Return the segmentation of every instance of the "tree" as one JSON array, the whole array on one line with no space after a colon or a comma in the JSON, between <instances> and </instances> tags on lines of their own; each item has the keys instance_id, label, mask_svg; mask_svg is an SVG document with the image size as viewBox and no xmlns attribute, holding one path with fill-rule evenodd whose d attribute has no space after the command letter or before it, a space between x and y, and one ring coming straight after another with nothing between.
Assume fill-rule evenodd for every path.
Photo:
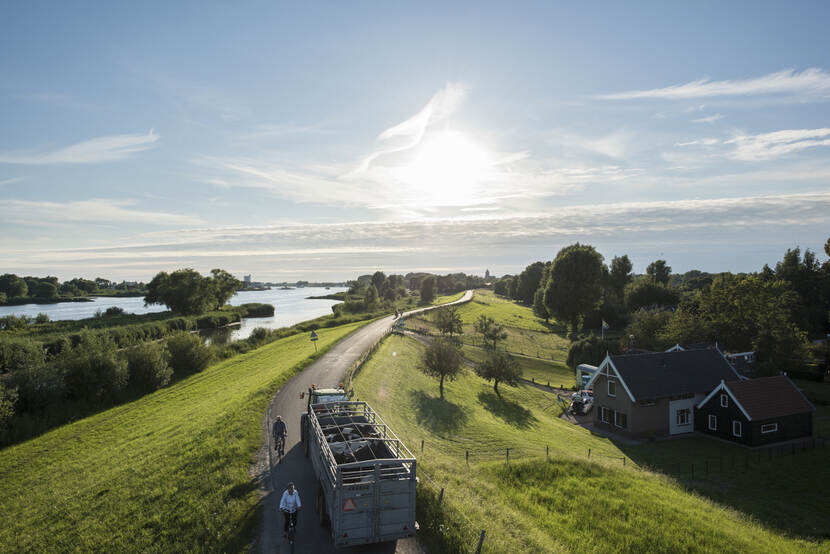
<instances>
[{"instance_id":1,"label":"tree","mask_svg":"<svg viewBox=\"0 0 830 554\"><path fill-rule=\"evenodd\" d=\"M365 310L370 311L374 309L378 301L378 290L373 284L366 287L364 298Z\"/></svg>"},{"instance_id":2,"label":"tree","mask_svg":"<svg viewBox=\"0 0 830 554\"><path fill-rule=\"evenodd\" d=\"M560 250L552 264L548 281L545 286L544 303L550 315L570 324L573 333L578 330L585 315L599 306L602 296L603 264L601 255L591 246L577 243Z\"/></svg>"},{"instance_id":3,"label":"tree","mask_svg":"<svg viewBox=\"0 0 830 554\"><path fill-rule=\"evenodd\" d=\"M439 331L443 334L452 337L454 333L460 334L462 331L462 319L456 306L450 306L435 310L434 321Z\"/></svg>"},{"instance_id":4,"label":"tree","mask_svg":"<svg viewBox=\"0 0 830 554\"><path fill-rule=\"evenodd\" d=\"M512 299L516 299L517 297L518 286L519 280L518 276L510 278L507 284L508 288L508 296Z\"/></svg>"},{"instance_id":5,"label":"tree","mask_svg":"<svg viewBox=\"0 0 830 554\"><path fill-rule=\"evenodd\" d=\"M532 305L535 293L539 287L545 267L545 263L538 261L527 266L523 272L518 277L518 281L516 293L516 299L527 305Z\"/></svg>"},{"instance_id":6,"label":"tree","mask_svg":"<svg viewBox=\"0 0 830 554\"><path fill-rule=\"evenodd\" d=\"M500 393L498 389L498 384L502 382L510 386L518 386L521 375L521 369L518 363L509 353L498 350L493 350L489 354L487 359L475 369L476 374L488 381L493 381L496 394L500 397Z\"/></svg>"},{"instance_id":7,"label":"tree","mask_svg":"<svg viewBox=\"0 0 830 554\"><path fill-rule=\"evenodd\" d=\"M497 349L497 341L507 339L507 333L504 328L504 326L496 322L493 318L482 314L480 315L475 324L476 331L481 334L486 348L493 350ZM493 342L491 345L489 341Z\"/></svg>"},{"instance_id":8,"label":"tree","mask_svg":"<svg viewBox=\"0 0 830 554\"><path fill-rule=\"evenodd\" d=\"M14 274L4 274L0 276L0 292L4 292L9 298L26 296L28 292L28 287L25 280Z\"/></svg>"},{"instance_id":9,"label":"tree","mask_svg":"<svg viewBox=\"0 0 830 554\"><path fill-rule=\"evenodd\" d=\"M544 303L544 288L539 288L534 295L533 307L533 313L538 317L544 319L547 324L550 316Z\"/></svg>"},{"instance_id":10,"label":"tree","mask_svg":"<svg viewBox=\"0 0 830 554\"><path fill-rule=\"evenodd\" d=\"M6 423L14 414L14 408L18 397L17 390L6 388L2 382L0 382L0 432L5 430Z\"/></svg>"},{"instance_id":11,"label":"tree","mask_svg":"<svg viewBox=\"0 0 830 554\"><path fill-rule=\"evenodd\" d=\"M217 309L227 303L230 299L242 286L242 282L237 279L225 270L219 269L212 269L211 272L212 277L211 282L214 294L214 304L213 308Z\"/></svg>"},{"instance_id":12,"label":"tree","mask_svg":"<svg viewBox=\"0 0 830 554\"><path fill-rule=\"evenodd\" d=\"M145 304L166 304L172 311L188 315L199 314L212 309L217 309L227 302L242 284L226 271L219 269L211 270L212 277L203 277L196 271L192 269L180 269L169 274L165 272L159 272L147 286L147 293L145 297Z\"/></svg>"},{"instance_id":13,"label":"tree","mask_svg":"<svg viewBox=\"0 0 830 554\"><path fill-rule=\"evenodd\" d=\"M432 302L435 298L436 280L435 276L430 275L425 278L421 281L420 288L420 295L422 304L428 304Z\"/></svg>"},{"instance_id":14,"label":"tree","mask_svg":"<svg viewBox=\"0 0 830 554\"><path fill-rule=\"evenodd\" d=\"M147 342L126 350L126 357L128 365L130 386L142 391L152 391L160 388L168 384L173 374L173 370L169 365L168 360L170 356L166 346L162 343Z\"/></svg>"},{"instance_id":15,"label":"tree","mask_svg":"<svg viewBox=\"0 0 830 554\"><path fill-rule=\"evenodd\" d=\"M623 298L625 287L632 279L631 271L632 273L633 266L627 255L612 258L609 276L609 282L611 290L616 294L619 299Z\"/></svg>"},{"instance_id":16,"label":"tree","mask_svg":"<svg viewBox=\"0 0 830 554\"><path fill-rule=\"evenodd\" d=\"M210 363L212 359L212 352L209 347L205 346L201 339L196 335L183 331L170 335L167 339L167 348L170 354L169 363L175 374L180 376L199 372L205 369Z\"/></svg>"},{"instance_id":17,"label":"tree","mask_svg":"<svg viewBox=\"0 0 830 554\"><path fill-rule=\"evenodd\" d=\"M671 271L671 267L667 265L666 260L656 260L647 266L647 274L653 278L656 283L668 284Z\"/></svg>"},{"instance_id":18,"label":"tree","mask_svg":"<svg viewBox=\"0 0 830 554\"><path fill-rule=\"evenodd\" d=\"M65 380L70 396L92 403L104 402L109 397L125 388L129 377L126 361L118 357L116 344L109 337L97 335L89 332L82 332L79 344L73 348L60 354L55 362L65 376Z\"/></svg>"},{"instance_id":19,"label":"tree","mask_svg":"<svg viewBox=\"0 0 830 554\"><path fill-rule=\"evenodd\" d=\"M504 296L508 296L509 294L508 286L510 282L510 279L502 279L495 282L493 286L494 293L498 295Z\"/></svg>"},{"instance_id":20,"label":"tree","mask_svg":"<svg viewBox=\"0 0 830 554\"><path fill-rule=\"evenodd\" d=\"M439 395L443 400L443 387L445 379L452 381L456 379L462 372L462 358L459 350L455 345L448 341L441 339L435 339L427 348L423 356L421 369L424 374L430 377L439 379Z\"/></svg>"},{"instance_id":21,"label":"tree","mask_svg":"<svg viewBox=\"0 0 830 554\"><path fill-rule=\"evenodd\" d=\"M34 295L39 298L52 298L57 296L58 289L54 283L47 281L38 282L34 291Z\"/></svg>"},{"instance_id":22,"label":"tree","mask_svg":"<svg viewBox=\"0 0 830 554\"><path fill-rule=\"evenodd\" d=\"M629 324L626 328L626 337L633 335L632 344L638 348L650 350L663 350L668 346L662 333L664 329L667 325L671 316L671 312L667 310L654 310L652 311L640 310L633 313Z\"/></svg>"},{"instance_id":23,"label":"tree","mask_svg":"<svg viewBox=\"0 0 830 554\"><path fill-rule=\"evenodd\" d=\"M680 295L678 290L664 284L656 282L648 278L641 278L636 281L628 285L625 292L625 302L630 311L635 311L641 308L672 306L676 305L679 301Z\"/></svg>"}]
</instances>

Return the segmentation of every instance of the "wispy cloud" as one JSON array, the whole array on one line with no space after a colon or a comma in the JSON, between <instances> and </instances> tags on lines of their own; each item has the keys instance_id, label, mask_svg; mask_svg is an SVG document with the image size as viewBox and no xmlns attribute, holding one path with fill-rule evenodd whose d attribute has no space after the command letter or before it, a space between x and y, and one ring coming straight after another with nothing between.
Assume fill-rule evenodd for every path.
<instances>
[{"instance_id":1,"label":"wispy cloud","mask_svg":"<svg viewBox=\"0 0 830 554\"><path fill-rule=\"evenodd\" d=\"M406 120L387 129L378 136L377 140L385 144L364 158L359 166L344 176L348 178L353 178L366 171L375 160L384 155L408 150L417 146L421 141L429 125L439 122L449 117L458 109L466 94L466 88L459 84L448 84L445 88L434 95L426 105L417 113ZM400 143L392 145L388 143L394 139L404 139Z\"/></svg>"},{"instance_id":2,"label":"wispy cloud","mask_svg":"<svg viewBox=\"0 0 830 554\"><path fill-rule=\"evenodd\" d=\"M2 180L0 180L0 187L18 182L23 180L25 178L21 177L15 177L17 178L13 178Z\"/></svg>"},{"instance_id":3,"label":"wispy cloud","mask_svg":"<svg viewBox=\"0 0 830 554\"><path fill-rule=\"evenodd\" d=\"M600 99L611 100L649 99L661 99L676 100L707 97L771 94L788 94L806 98L826 99L830 94L830 75L819 68L810 68L800 72L791 69L768 74L754 79L713 81L708 77L683 84L654 89L629 91L595 96Z\"/></svg>"},{"instance_id":4,"label":"wispy cloud","mask_svg":"<svg viewBox=\"0 0 830 554\"><path fill-rule=\"evenodd\" d=\"M753 135L739 135L729 139L706 138L676 143L676 147L686 147L693 146L710 148L721 146L732 147L724 154L728 159L747 161L757 161L773 159L807 149L825 146L830 146L830 128L820 128L818 129L801 129L783 130Z\"/></svg>"},{"instance_id":5,"label":"wispy cloud","mask_svg":"<svg viewBox=\"0 0 830 554\"><path fill-rule=\"evenodd\" d=\"M123 160L137 153L153 148L160 137L151 129L147 134L134 134L114 135L99 137L54 150L42 152L24 151L14 151L0 152L0 163L28 165L67 164L85 164Z\"/></svg>"},{"instance_id":6,"label":"wispy cloud","mask_svg":"<svg viewBox=\"0 0 830 554\"><path fill-rule=\"evenodd\" d=\"M718 113L710 116L697 119L693 119L692 122L697 123L713 123L723 118L722 114Z\"/></svg>"},{"instance_id":7,"label":"wispy cloud","mask_svg":"<svg viewBox=\"0 0 830 554\"><path fill-rule=\"evenodd\" d=\"M135 201L124 199L93 199L66 203L43 201L6 200L0 204L0 217L4 222L30 226L51 226L76 223L109 224L137 223L162 226L168 225L185 226L199 225L203 222L196 217L165 212L148 211L133 209Z\"/></svg>"}]
</instances>

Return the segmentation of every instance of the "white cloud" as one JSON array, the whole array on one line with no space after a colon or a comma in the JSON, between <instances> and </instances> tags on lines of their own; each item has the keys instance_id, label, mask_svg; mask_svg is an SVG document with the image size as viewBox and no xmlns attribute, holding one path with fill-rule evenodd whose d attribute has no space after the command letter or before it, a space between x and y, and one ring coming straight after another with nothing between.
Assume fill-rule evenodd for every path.
<instances>
[{"instance_id":1,"label":"white cloud","mask_svg":"<svg viewBox=\"0 0 830 554\"><path fill-rule=\"evenodd\" d=\"M80 223L108 223L112 224L135 223L150 225L166 225L189 226L201 224L201 220L195 217L164 212L152 212L132 209L129 207L136 202L129 200L92 199L88 200L63 203L43 201L7 200L0 204L0 219L7 223L31 226L49 226Z\"/></svg>"},{"instance_id":2,"label":"white cloud","mask_svg":"<svg viewBox=\"0 0 830 554\"><path fill-rule=\"evenodd\" d=\"M146 134L133 134L115 135L99 137L48 152L14 151L0 152L0 163L31 165L62 164L82 164L113 161L125 159L136 153L152 148L160 137L152 129Z\"/></svg>"},{"instance_id":3,"label":"white cloud","mask_svg":"<svg viewBox=\"0 0 830 554\"><path fill-rule=\"evenodd\" d=\"M713 123L723 118L722 114L718 113L713 115L706 117L701 118L692 120L692 122L697 123Z\"/></svg>"},{"instance_id":4,"label":"white cloud","mask_svg":"<svg viewBox=\"0 0 830 554\"><path fill-rule=\"evenodd\" d=\"M399 144L380 148L364 158L359 166L345 176L347 178L353 178L365 172L374 161L384 155L411 149L420 143L428 127L449 117L458 109L466 94L466 88L458 84L447 84L445 88L436 93L420 111L406 120L385 130L378 136L377 140L387 143L392 139L400 138L405 140Z\"/></svg>"},{"instance_id":5,"label":"white cloud","mask_svg":"<svg viewBox=\"0 0 830 554\"><path fill-rule=\"evenodd\" d=\"M664 99L675 100L707 97L770 94L785 94L796 95L803 98L827 98L830 94L830 75L819 68L810 68L800 72L791 69L768 74L754 79L713 81L709 77L683 84L654 89L629 91L596 96L597 98L609 100L645 99Z\"/></svg>"},{"instance_id":6,"label":"white cloud","mask_svg":"<svg viewBox=\"0 0 830 554\"><path fill-rule=\"evenodd\" d=\"M21 177L17 177L15 178L11 178L3 180L0 180L0 187L10 184L12 184L23 180L25 178Z\"/></svg>"},{"instance_id":7,"label":"white cloud","mask_svg":"<svg viewBox=\"0 0 830 554\"><path fill-rule=\"evenodd\" d=\"M824 146L830 146L830 128L820 128L818 129L801 129L783 130L753 135L739 135L729 139L706 138L695 140L675 143L675 147L686 147L693 146L710 148L714 147L725 146L733 148L722 155L730 159L745 161L759 161L772 159L807 149Z\"/></svg>"}]
</instances>

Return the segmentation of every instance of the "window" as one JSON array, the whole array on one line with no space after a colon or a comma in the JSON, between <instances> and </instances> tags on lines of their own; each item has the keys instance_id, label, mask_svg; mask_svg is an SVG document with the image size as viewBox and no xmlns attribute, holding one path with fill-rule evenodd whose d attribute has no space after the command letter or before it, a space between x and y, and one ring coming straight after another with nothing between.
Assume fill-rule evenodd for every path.
<instances>
[{"instance_id":1,"label":"window","mask_svg":"<svg viewBox=\"0 0 830 554\"><path fill-rule=\"evenodd\" d=\"M733 435L736 437L742 437L742 423L739 421L733 421Z\"/></svg>"},{"instance_id":2,"label":"window","mask_svg":"<svg viewBox=\"0 0 830 554\"><path fill-rule=\"evenodd\" d=\"M600 409L601 417L602 422L606 423L610 423L610 418L609 409L605 407L601 407Z\"/></svg>"},{"instance_id":3,"label":"window","mask_svg":"<svg viewBox=\"0 0 830 554\"><path fill-rule=\"evenodd\" d=\"M721 394L720 397L720 406L723 407L728 407L729 405L728 395L726 394Z\"/></svg>"},{"instance_id":4,"label":"window","mask_svg":"<svg viewBox=\"0 0 830 554\"><path fill-rule=\"evenodd\" d=\"M690 421L691 409L683 409L677 410L676 415L676 422L678 426L682 426L689 425Z\"/></svg>"},{"instance_id":5,"label":"window","mask_svg":"<svg viewBox=\"0 0 830 554\"><path fill-rule=\"evenodd\" d=\"M608 396L611 397L616 397L616 382L612 380L608 380Z\"/></svg>"},{"instance_id":6,"label":"window","mask_svg":"<svg viewBox=\"0 0 830 554\"><path fill-rule=\"evenodd\" d=\"M615 412L615 426L622 428L627 428L627 415L623 413L619 412Z\"/></svg>"},{"instance_id":7,"label":"window","mask_svg":"<svg viewBox=\"0 0 830 554\"><path fill-rule=\"evenodd\" d=\"M717 416L713 415L709 415L708 418L708 429L711 430L717 430Z\"/></svg>"},{"instance_id":8,"label":"window","mask_svg":"<svg viewBox=\"0 0 830 554\"><path fill-rule=\"evenodd\" d=\"M772 424L767 424L761 425L761 433L770 433L777 432L778 428L778 424L776 423L770 423Z\"/></svg>"}]
</instances>

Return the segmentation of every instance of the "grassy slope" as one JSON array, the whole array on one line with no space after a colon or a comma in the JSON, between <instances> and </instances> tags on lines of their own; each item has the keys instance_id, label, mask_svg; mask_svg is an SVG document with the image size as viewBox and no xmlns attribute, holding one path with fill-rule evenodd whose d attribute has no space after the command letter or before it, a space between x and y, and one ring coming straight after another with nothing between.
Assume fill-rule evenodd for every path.
<instances>
[{"instance_id":1,"label":"grassy slope","mask_svg":"<svg viewBox=\"0 0 830 554\"><path fill-rule=\"evenodd\" d=\"M28 442L0 451L0 512L5 515L0 531L0 551L159 551L241 551L251 539L259 495L248 471L261 441L261 418L274 392L308 360L313 351L304 333L277 341L262 348L215 365L201 373L138 400L57 429ZM318 331L321 352L361 324Z\"/></svg>"},{"instance_id":2,"label":"grassy slope","mask_svg":"<svg viewBox=\"0 0 830 554\"><path fill-rule=\"evenodd\" d=\"M711 551L794 552L816 547L815 543L788 537L783 533L761 525L751 517L688 490L676 480L634 465L630 460L624 469L620 460L597 456L632 456L612 443L557 418L559 412L551 396L531 387L504 388L502 401L497 398L488 384L470 374L446 385L446 399L438 399L437 383L416 370L423 346L412 339L394 336L387 339L356 380L357 395L371 403L420 459L419 471L425 478L419 497L421 518L435 505L433 488L444 487L444 550L473 549L479 529L487 529L486 552L603 551ZM502 460L509 445L513 461L511 472L505 470ZM544 462L544 446L550 446L553 463ZM471 466L468 471L463 456L468 448L471 452ZM817 460L808 453L790 460ZM811 520L815 524L821 518L821 507ZM592 462L586 459L587 448L592 448ZM419 452L422 439L426 448Z\"/></svg>"}]
</instances>

